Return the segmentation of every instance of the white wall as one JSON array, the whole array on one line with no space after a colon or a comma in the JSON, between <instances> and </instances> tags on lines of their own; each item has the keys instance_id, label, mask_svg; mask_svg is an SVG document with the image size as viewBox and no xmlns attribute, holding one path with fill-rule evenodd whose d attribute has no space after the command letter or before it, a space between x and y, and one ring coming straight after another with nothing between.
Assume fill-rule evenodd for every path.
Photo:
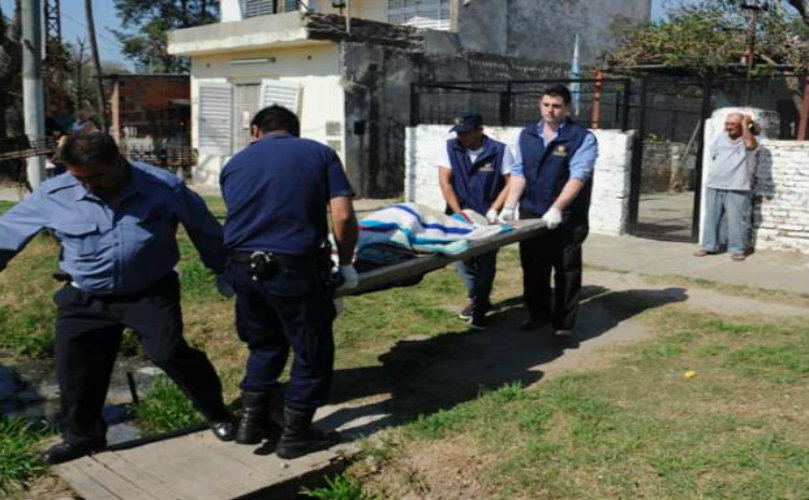
<instances>
[{"instance_id":1,"label":"white wall","mask_svg":"<svg viewBox=\"0 0 809 500\"><path fill-rule=\"evenodd\" d=\"M757 175L759 185L756 191L761 197L761 201L757 202L754 219L755 249L766 249L796 251L809 254L809 142L764 140L761 145L761 149Z\"/></svg>"},{"instance_id":2,"label":"white wall","mask_svg":"<svg viewBox=\"0 0 809 500\"><path fill-rule=\"evenodd\" d=\"M242 19L240 0L220 0L220 22L228 22L237 21Z\"/></svg>"},{"instance_id":3,"label":"white wall","mask_svg":"<svg viewBox=\"0 0 809 500\"><path fill-rule=\"evenodd\" d=\"M613 130L594 130L601 151L596 165L590 214L590 230L600 234L617 235L625 233L627 229L632 143L634 132L624 132ZM447 125L420 125L406 129L406 167L405 196L406 200L426 205L442 211L445 205L438 183L437 165L447 141L452 136ZM512 146L516 144L521 128L515 127L486 127L486 132L489 136Z\"/></svg>"},{"instance_id":4,"label":"white wall","mask_svg":"<svg viewBox=\"0 0 809 500\"><path fill-rule=\"evenodd\" d=\"M192 147L198 147L199 141L197 125L199 85L205 82L258 83L264 78L299 82L302 88L301 101L301 136L332 145L342 157L345 146L345 114L344 93L340 77L337 45L331 44L322 44L315 46L244 52L193 58L191 74L192 118ZM194 171L194 182L217 186L219 173L230 156L208 155L200 151L198 166ZM275 58L275 62L245 65L231 65L231 59L271 58ZM326 126L327 122L339 122L339 134L329 135Z\"/></svg>"}]
</instances>

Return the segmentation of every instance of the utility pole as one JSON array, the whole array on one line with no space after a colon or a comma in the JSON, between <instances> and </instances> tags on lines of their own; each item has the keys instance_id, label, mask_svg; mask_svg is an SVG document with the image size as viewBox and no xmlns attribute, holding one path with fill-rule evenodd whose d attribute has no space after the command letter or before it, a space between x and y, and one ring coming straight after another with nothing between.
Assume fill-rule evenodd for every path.
<instances>
[{"instance_id":1,"label":"utility pole","mask_svg":"<svg viewBox=\"0 0 809 500\"><path fill-rule=\"evenodd\" d=\"M92 0L85 0L85 8L87 20L88 32L96 75L98 107L100 111L103 131L107 131L108 127L107 116L107 107L103 88L102 73L95 30L92 6Z\"/></svg>"},{"instance_id":2,"label":"utility pole","mask_svg":"<svg viewBox=\"0 0 809 500\"><path fill-rule=\"evenodd\" d=\"M65 54L62 42L61 17L60 10L60 0L44 0L44 21L45 31L44 35L45 49L45 65L44 69L45 77L46 111L48 116L58 116L67 113L69 106L69 101L65 85Z\"/></svg>"},{"instance_id":3,"label":"utility pole","mask_svg":"<svg viewBox=\"0 0 809 500\"><path fill-rule=\"evenodd\" d=\"M41 140L45 138L45 127L43 99L42 64L42 8L39 0L23 0L21 9L22 19L22 43L23 59L22 63L24 119L25 133L30 141ZM27 159L27 180L32 190L38 189L45 175L45 165L43 156L35 156Z\"/></svg>"},{"instance_id":4,"label":"utility pole","mask_svg":"<svg viewBox=\"0 0 809 500\"><path fill-rule=\"evenodd\" d=\"M767 11L768 7L766 1L756 0L751 1L747 1L742 4L742 8L751 12L751 20L748 37L748 48L746 58L747 67L744 102L745 106L749 105L752 72L754 61L755 47L757 31L758 13L763 10Z\"/></svg>"},{"instance_id":5,"label":"utility pole","mask_svg":"<svg viewBox=\"0 0 809 500\"><path fill-rule=\"evenodd\" d=\"M85 44L84 40L77 38L78 52L78 57L76 65L76 105L77 109L84 109L83 81L82 77L84 61L84 54Z\"/></svg>"}]
</instances>

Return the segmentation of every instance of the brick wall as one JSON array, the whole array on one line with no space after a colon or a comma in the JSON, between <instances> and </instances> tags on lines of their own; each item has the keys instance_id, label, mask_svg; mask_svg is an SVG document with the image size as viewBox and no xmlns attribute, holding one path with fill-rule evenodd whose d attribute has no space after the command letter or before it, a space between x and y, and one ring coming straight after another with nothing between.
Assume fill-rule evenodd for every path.
<instances>
[{"instance_id":1,"label":"brick wall","mask_svg":"<svg viewBox=\"0 0 809 500\"><path fill-rule=\"evenodd\" d=\"M611 130L594 130L599 143L599 158L596 165L590 216L591 231L602 234L617 235L625 233L627 228L632 138L634 132L623 132ZM454 135L448 133L449 125L421 125L417 127L408 127L406 134L406 160L405 199L441 210L445 207L438 183L437 164L448 139ZM517 127L487 127L486 132L489 136L512 146L516 143L521 129Z\"/></svg>"},{"instance_id":2,"label":"brick wall","mask_svg":"<svg viewBox=\"0 0 809 500\"><path fill-rule=\"evenodd\" d=\"M758 188L755 193L762 198L754 206L754 244L756 249L767 249L797 251L809 254L809 142L763 140L761 145L757 175Z\"/></svg>"}]
</instances>

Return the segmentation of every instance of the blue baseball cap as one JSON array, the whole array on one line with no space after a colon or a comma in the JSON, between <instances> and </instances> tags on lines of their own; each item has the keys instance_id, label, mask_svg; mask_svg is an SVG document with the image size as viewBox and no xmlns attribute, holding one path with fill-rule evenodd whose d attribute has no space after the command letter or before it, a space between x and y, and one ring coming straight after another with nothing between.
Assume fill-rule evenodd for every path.
<instances>
[{"instance_id":1,"label":"blue baseball cap","mask_svg":"<svg viewBox=\"0 0 809 500\"><path fill-rule=\"evenodd\" d=\"M453 120L453 126L450 130L450 132L463 133L471 132L480 128L483 124L483 120L481 114L468 114L454 119Z\"/></svg>"}]
</instances>

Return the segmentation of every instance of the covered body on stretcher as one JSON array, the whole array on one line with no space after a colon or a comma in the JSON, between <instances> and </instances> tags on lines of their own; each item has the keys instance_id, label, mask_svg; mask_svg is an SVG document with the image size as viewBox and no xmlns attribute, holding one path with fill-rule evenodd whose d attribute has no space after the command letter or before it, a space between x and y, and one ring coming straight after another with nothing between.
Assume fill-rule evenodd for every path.
<instances>
[{"instance_id":1,"label":"covered body on stretcher","mask_svg":"<svg viewBox=\"0 0 809 500\"><path fill-rule=\"evenodd\" d=\"M426 273L442 268L455 261L467 259L540 234L546 230L542 219L516 221L507 225L488 224L483 216L469 210L450 216L421 205L410 203L401 203L373 212L360 221L360 234L355 262L360 278L358 287L350 290L337 292L335 296L357 295L397 286L406 286L418 283Z\"/></svg>"}]
</instances>

